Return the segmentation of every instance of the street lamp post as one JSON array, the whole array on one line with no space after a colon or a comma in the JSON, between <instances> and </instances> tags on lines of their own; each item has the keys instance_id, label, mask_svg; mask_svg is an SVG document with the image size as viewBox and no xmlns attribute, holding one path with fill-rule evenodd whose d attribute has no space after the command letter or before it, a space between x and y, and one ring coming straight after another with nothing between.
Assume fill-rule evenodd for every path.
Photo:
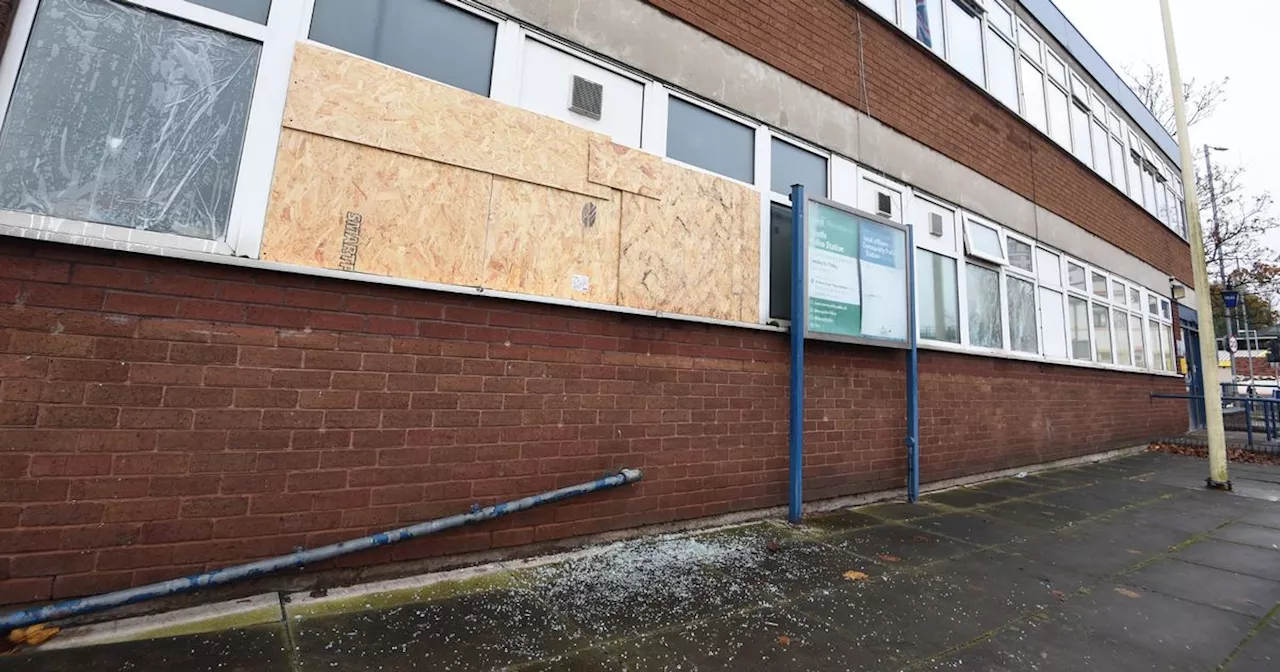
<instances>
[{"instance_id":1,"label":"street lamp post","mask_svg":"<svg viewBox=\"0 0 1280 672\"><path fill-rule=\"evenodd\" d=\"M1171 88L1177 125L1180 165L1185 193L1187 197L1186 208L1198 313L1205 317L1201 321L1202 336L1200 340L1202 362L1217 362L1217 346L1212 317L1212 304L1198 199L1194 181L1193 158L1179 66L1169 0L1160 0L1160 4L1171 82ZM1228 474L1220 388L1216 385L1204 385L1204 390L1210 474L1206 482L1211 488L1231 488Z\"/></svg>"}]
</instances>

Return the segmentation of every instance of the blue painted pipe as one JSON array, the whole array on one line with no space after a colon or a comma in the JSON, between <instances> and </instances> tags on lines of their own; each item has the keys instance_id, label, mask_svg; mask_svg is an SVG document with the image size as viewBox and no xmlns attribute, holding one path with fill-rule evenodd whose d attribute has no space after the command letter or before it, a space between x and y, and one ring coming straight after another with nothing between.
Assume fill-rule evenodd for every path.
<instances>
[{"instance_id":1,"label":"blue painted pipe","mask_svg":"<svg viewBox=\"0 0 1280 672\"><path fill-rule=\"evenodd\" d=\"M908 455L908 481L907 485L909 502L916 503L919 498L920 469L919 464L919 399L918 366L919 357L916 315L916 282L913 227L908 227L906 253L908 257L905 261L908 273L909 323L910 348L907 355L907 367L906 376L907 388L908 434L906 440Z\"/></svg>"},{"instance_id":2,"label":"blue painted pipe","mask_svg":"<svg viewBox=\"0 0 1280 672\"><path fill-rule=\"evenodd\" d=\"M791 201L792 205L791 304L790 348L791 352L790 373L789 462L789 497L788 520L792 523L799 523L803 515L802 477L803 473L803 411L804 385L803 356L804 352L806 279L805 258L806 231L804 227L806 202L804 185L797 184L792 186Z\"/></svg>"},{"instance_id":3,"label":"blue painted pipe","mask_svg":"<svg viewBox=\"0 0 1280 672\"><path fill-rule=\"evenodd\" d=\"M477 509L469 512L321 547L209 572L90 597L69 600L40 607L12 612L0 619L1 631L99 611L169 595L183 593L315 563L352 553L416 538L473 523L485 521L534 507L638 481L642 478L642 471L624 468L618 474L517 500Z\"/></svg>"}]
</instances>

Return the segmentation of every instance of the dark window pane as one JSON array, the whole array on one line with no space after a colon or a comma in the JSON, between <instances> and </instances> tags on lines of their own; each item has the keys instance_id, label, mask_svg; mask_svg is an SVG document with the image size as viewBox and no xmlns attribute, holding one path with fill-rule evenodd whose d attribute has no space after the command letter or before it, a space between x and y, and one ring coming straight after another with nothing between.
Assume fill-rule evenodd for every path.
<instances>
[{"instance_id":1,"label":"dark window pane","mask_svg":"<svg viewBox=\"0 0 1280 672\"><path fill-rule=\"evenodd\" d=\"M189 0L195 4L201 5L257 23L266 24L271 0Z\"/></svg>"},{"instance_id":2,"label":"dark window pane","mask_svg":"<svg viewBox=\"0 0 1280 672\"><path fill-rule=\"evenodd\" d=\"M807 195L813 197L827 197L827 163L825 158L782 141L774 139L772 143L771 187L774 192L781 194L790 194L792 185L803 184L806 188Z\"/></svg>"},{"instance_id":3,"label":"dark window pane","mask_svg":"<svg viewBox=\"0 0 1280 672\"><path fill-rule=\"evenodd\" d=\"M257 43L121 3L98 0L45 0L39 7L0 140L0 208L214 240L225 237L260 51Z\"/></svg>"},{"instance_id":4,"label":"dark window pane","mask_svg":"<svg viewBox=\"0 0 1280 672\"><path fill-rule=\"evenodd\" d=\"M348 0L316 0L310 34L312 39L407 71L485 96L489 95L497 24L466 11L435 0L369 0L361 3Z\"/></svg>"},{"instance_id":5,"label":"dark window pane","mask_svg":"<svg viewBox=\"0 0 1280 672\"><path fill-rule=\"evenodd\" d=\"M790 319L791 301L791 293L792 209L788 206L771 202L770 245L770 282L769 286L770 306L769 316L774 319Z\"/></svg>"},{"instance_id":6,"label":"dark window pane","mask_svg":"<svg viewBox=\"0 0 1280 672\"><path fill-rule=\"evenodd\" d=\"M673 97L669 105L667 153L670 158L747 183L754 183L754 129L697 106Z\"/></svg>"}]
</instances>

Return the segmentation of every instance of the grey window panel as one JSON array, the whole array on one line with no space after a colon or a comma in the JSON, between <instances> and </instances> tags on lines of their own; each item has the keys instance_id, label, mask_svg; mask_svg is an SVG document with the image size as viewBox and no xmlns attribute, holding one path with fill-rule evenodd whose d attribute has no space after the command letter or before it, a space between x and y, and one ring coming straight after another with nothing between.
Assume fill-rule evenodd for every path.
<instances>
[{"instance_id":1,"label":"grey window panel","mask_svg":"<svg viewBox=\"0 0 1280 672\"><path fill-rule=\"evenodd\" d=\"M251 21L265 25L267 21L271 0L188 0L196 4L207 7Z\"/></svg>"},{"instance_id":2,"label":"grey window panel","mask_svg":"<svg viewBox=\"0 0 1280 672\"><path fill-rule=\"evenodd\" d=\"M755 133L754 129L672 96L669 101L667 153L670 158L750 184L754 183L754 159Z\"/></svg>"},{"instance_id":3,"label":"grey window panel","mask_svg":"<svg viewBox=\"0 0 1280 672\"><path fill-rule=\"evenodd\" d=\"M966 266L968 303L970 345L992 348L1003 348L1002 320L1000 302L1000 274L993 270L971 264Z\"/></svg>"},{"instance_id":4,"label":"grey window panel","mask_svg":"<svg viewBox=\"0 0 1280 672\"><path fill-rule=\"evenodd\" d=\"M0 208L44 215L215 240L225 238L260 52L260 44L129 5L101 0L45 0L39 6L0 140Z\"/></svg>"},{"instance_id":5,"label":"grey window panel","mask_svg":"<svg viewBox=\"0 0 1280 672\"><path fill-rule=\"evenodd\" d=\"M772 319L790 319L791 301L791 285L792 211L790 207L776 203L770 203L770 278L769 289L770 303L769 314Z\"/></svg>"},{"instance_id":6,"label":"grey window panel","mask_svg":"<svg viewBox=\"0 0 1280 672\"><path fill-rule=\"evenodd\" d=\"M485 96L490 92L497 23L437 0L316 0L310 32L311 39L438 81Z\"/></svg>"},{"instance_id":7,"label":"grey window panel","mask_svg":"<svg viewBox=\"0 0 1280 672\"><path fill-rule=\"evenodd\" d=\"M827 197L827 161L823 157L774 138L772 144L771 187L774 192L781 194L790 194L792 184L804 184L808 196Z\"/></svg>"},{"instance_id":8,"label":"grey window panel","mask_svg":"<svg viewBox=\"0 0 1280 672\"><path fill-rule=\"evenodd\" d=\"M1008 241L1008 252L1010 265L1029 272L1033 271L1034 267L1032 246L1009 236Z\"/></svg>"}]
</instances>

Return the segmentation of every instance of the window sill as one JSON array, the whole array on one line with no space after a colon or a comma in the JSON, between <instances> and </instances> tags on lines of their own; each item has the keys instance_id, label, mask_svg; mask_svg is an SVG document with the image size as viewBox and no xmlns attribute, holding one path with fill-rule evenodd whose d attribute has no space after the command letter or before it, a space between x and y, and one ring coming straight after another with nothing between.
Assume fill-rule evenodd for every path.
<instances>
[{"instance_id":1,"label":"window sill","mask_svg":"<svg viewBox=\"0 0 1280 672\"><path fill-rule=\"evenodd\" d=\"M222 241L200 239L167 233L161 233L59 218L35 214L0 210L0 233L22 238L60 242L110 249L165 254L169 251L183 251L218 257L233 255L235 250L228 244Z\"/></svg>"},{"instance_id":2,"label":"window sill","mask_svg":"<svg viewBox=\"0 0 1280 672\"><path fill-rule=\"evenodd\" d=\"M1128 373L1171 378L1183 378L1182 374L1163 371L1158 371L1075 360L1051 358L1046 356L971 346L921 339L918 346L922 350L928 350L1027 362L1090 369L1120 373Z\"/></svg>"}]
</instances>

